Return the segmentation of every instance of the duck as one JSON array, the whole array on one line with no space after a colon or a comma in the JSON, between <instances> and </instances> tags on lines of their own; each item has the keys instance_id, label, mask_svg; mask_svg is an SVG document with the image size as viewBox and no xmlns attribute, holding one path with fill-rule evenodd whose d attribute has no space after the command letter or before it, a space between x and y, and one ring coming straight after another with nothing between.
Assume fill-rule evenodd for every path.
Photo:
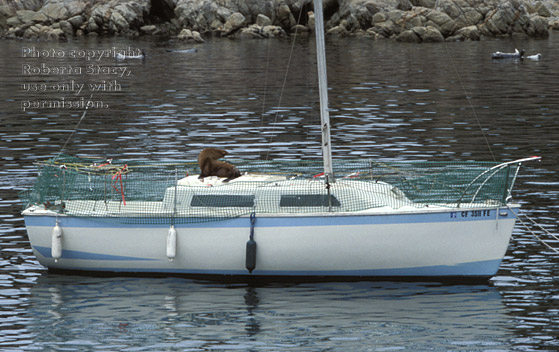
<instances>
[{"instance_id":1,"label":"duck","mask_svg":"<svg viewBox=\"0 0 559 352\"><path fill-rule=\"evenodd\" d=\"M539 61L543 58L542 57L541 53L536 54L523 57L526 59L537 61Z\"/></svg>"},{"instance_id":2,"label":"duck","mask_svg":"<svg viewBox=\"0 0 559 352\"><path fill-rule=\"evenodd\" d=\"M141 53L142 54L136 55L126 55L121 53L117 53L116 55L116 59L119 61L123 61L129 59L145 59L146 55L144 50L142 48Z\"/></svg>"},{"instance_id":3,"label":"duck","mask_svg":"<svg viewBox=\"0 0 559 352\"><path fill-rule=\"evenodd\" d=\"M180 53L194 53L198 52L198 49L196 48L192 48L190 49L181 49L183 50L175 49L166 49L167 52Z\"/></svg>"}]
</instances>

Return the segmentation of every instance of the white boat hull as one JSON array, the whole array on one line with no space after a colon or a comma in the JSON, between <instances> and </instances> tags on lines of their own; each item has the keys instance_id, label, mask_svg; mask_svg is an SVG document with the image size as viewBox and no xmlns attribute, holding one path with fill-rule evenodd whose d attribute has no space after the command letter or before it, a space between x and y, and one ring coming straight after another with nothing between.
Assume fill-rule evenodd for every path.
<instances>
[{"instance_id":1,"label":"white boat hull","mask_svg":"<svg viewBox=\"0 0 559 352\"><path fill-rule=\"evenodd\" d=\"M456 276L489 277L496 273L507 249L514 225L517 206L505 208L423 209L397 213L375 211L340 215L324 213L317 214L257 216L254 228L254 239L257 243L256 268L251 273L245 268L246 246L251 226L248 216L219 221L182 224L179 218L176 222L176 254L172 261L167 256L167 240L170 224L150 225L125 224L122 218L84 218L51 214L47 211L24 213L29 239L35 255L43 266L53 269L108 272L258 276L417 277L441 277ZM62 253L58 260L53 259L51 244L52 231L58 219L62 232ZM138 219L128 218L137 223Z\"/></svg>"}]
</instances>

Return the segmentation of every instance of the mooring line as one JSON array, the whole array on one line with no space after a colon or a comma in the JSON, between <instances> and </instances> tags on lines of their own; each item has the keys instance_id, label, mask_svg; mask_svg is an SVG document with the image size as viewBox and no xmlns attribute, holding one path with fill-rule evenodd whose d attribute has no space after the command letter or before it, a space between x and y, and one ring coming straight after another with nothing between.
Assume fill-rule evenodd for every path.
<instances>
[{"instance_id":1,"label":"mooring line","mask_svg":"<svg viewBox=\"0 0 559 352\"><path fill-rule=\"evenodd\" d=\"M507 204L507 206L515 216L526 229L526 230L539 240L541 243L556 253L559 253L559 249L553 247L548 244L539 236L522 220L518 214L516 214ZM559 238L551 233L536 222L532 219L526 215L522 215L524 216L548 235L552 237L559 242Z\"/></svg>"}]
</instances>

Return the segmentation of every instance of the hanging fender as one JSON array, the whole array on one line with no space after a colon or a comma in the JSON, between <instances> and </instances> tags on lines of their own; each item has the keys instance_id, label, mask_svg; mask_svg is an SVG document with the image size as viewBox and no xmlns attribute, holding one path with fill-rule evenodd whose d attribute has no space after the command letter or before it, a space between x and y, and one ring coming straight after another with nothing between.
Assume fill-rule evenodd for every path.
<instances>
[{"instance_id":1,"label":"hanging fender","mask_svg":"<svg viewBox=\"0 0 559 352\"><path fill-rule=\"evenodd\" d=\"M175 225L171 225L168 231L167 237L166 254L169 260L169 261L173 261L176 255L177 236L177 232L174 226Z\"/></svg>"},{"instance_id":2,"label":"hanging fender","mask_svg":"<svg viewBox=\"0 0 559 352\"><path fill-rule=\"evenodd\" d=\"M59 224L58 220L57 220L51 234L51 254L55 262L58 262L58 259L60 259L62 255L62 234L63 236L62 230Z\"/></svg>"},{"instance_id":3,"label":"hanging fender","mask_svg":"<svg viewBox=\"0 0 559 352\"><path fill-rule=\"evenodd\" d=\"M250 235L249 239L246 244L246 269L251 273L255 269L256 265L256 252L257 246L254 240L254 227L256 219L254 211L250 216Z\"/></svg>"}]
</instances>

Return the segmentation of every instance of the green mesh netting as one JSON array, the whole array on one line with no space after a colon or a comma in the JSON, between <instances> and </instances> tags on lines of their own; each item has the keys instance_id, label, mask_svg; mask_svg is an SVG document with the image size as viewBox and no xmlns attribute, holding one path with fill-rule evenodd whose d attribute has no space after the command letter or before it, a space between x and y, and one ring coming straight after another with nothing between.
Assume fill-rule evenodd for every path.
<instances>
[{"instance_id":1,"label":"green mesh netting","mask_svg":"<svg viewBox=\"0 0 559 352\"><path fill-rule=\"evenodd\" d=\"M33 188L20 194L26 208L33 205L70 215L82 217L117 218L129 223L182 223L218 220L236 217L252 213L281 213L350 212L382 207L397 209L404 207L423 207L430 205L453 207L468 207L484 205L504 205L509 194L519 165L512 165L496 168L497 163L481 162L379 162L367 160L334 161L335 183L328 189L321 177L322 161L278 161L228 160L243 173L262 175L260 179L242 177L227 183L205 184L192 175L189 183L182 180L186 175L198 174L199 170L196 161L173 162L148 162L115 160L110 163L94 159L80 159L68 156L64 156L39 164L39 175Z\"/></svg>"}]
</instances>

